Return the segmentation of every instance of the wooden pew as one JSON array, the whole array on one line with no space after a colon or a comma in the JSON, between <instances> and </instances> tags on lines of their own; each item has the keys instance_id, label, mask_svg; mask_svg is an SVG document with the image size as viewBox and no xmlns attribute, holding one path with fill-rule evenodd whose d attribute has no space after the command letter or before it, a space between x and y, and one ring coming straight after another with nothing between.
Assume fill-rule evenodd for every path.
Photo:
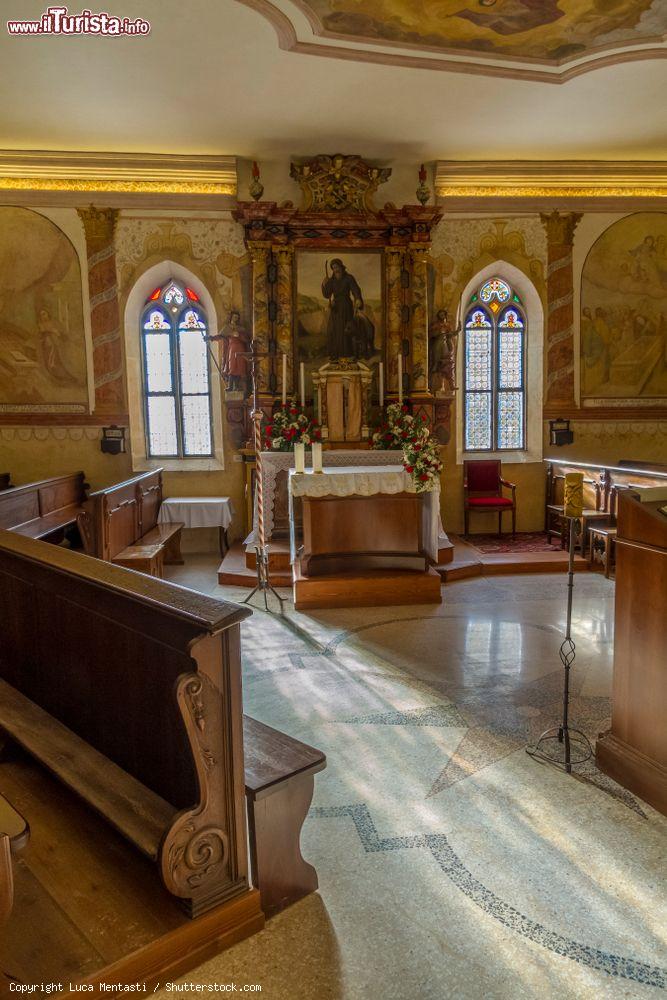
<instances>
[{"instance_id":1,"label":"wooden pew","mask_svg":"<svg viewBox=\"0 0 667 1000\"><path fill-rule=\"evenodd\" d=\"M16 853L24 847L29 838L29 828L26 821L2 795L0 795L0 933L9 919L13 907L14 889L12 861L12 854ZM10 980L0 969L0 995L10 995Z\"/></svg>"},{"instance_id":2,"label":"wooden pew","mask_svg":"<svg viewBox=\"0 0 667 1000\"><path fill-rule=\"evenodd\" d=\"M0 534L0 728L92 807L157 866L164 884L192 918L248 890L240 656L240 623L251 611L66 550L6 531Z\"/></svg>"},{"instance_id":3,"label":"wooden pew","mask_svg":"<svg viewBox=\"0 0 667 1000\"><path fill-rule=\"evenodd\" d=\"M0 529L12 530L27 537L61 541L66 529L76 525L78 516L86 497L87 486L83 471L10 488L0 491Z\"/></svg>"},{"instance_id":4,"label":"wooden pew","mask_svg":"<svg viewBox=\"0 0 667 1000\"><path fill-rule=\"evenodd\" d=\"M268 918L318 888L317 870L303 859L300 849L300 832L313 796L314 774L326 768L326 758L323 753L249 717L244 715L245 778L253 881L260 891L262 909Z\"/></svg>"},{"instance_id":5,"label":"wooden pew","mask_svg":"<svg viewBox=\"0 0 667 1000\"><path fill-rule=\"evenodd\" d=\"M623 466L601 465L546 458L546 480L545 529L550 540L552 535L561 538L561 545L565 542L561 526L563 511L563 490L565 475L569 472L579 472L584 474L584 529L581 541L582 555L586 552L590 527L609 525L614 523L614 504L617 493L635 485L667 485L667 470L651 463L638 463L635 467L624 461Z\"/></svg>"},{"instance_id":6,"label":"wooden pew","mask_svg":"<svg viewBox=\"0 0 667 1000\"><path fill-rule=\"evenodd\" d=\"M180 540L183 523L158 524L157 519L162 497L162 470L155 470L92 493L78 517L78 525L87 554L161 578L164 564L182 564Z\"/></svg>"}]
</instances>

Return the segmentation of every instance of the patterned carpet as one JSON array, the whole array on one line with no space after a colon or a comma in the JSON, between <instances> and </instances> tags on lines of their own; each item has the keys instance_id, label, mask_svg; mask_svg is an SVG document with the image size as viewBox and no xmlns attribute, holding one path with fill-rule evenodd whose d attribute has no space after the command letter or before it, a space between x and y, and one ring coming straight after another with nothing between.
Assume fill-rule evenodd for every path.
<instances>
[{"instance_id":1,"label":"patterned carpet","mask_svg":"<svg viewBox=\"0 0 667 1000\"><path fill-rule=\"evenodd\" d=\"M265 931L202 966L188 981L199 983L260 983L265 997L358 1000L379 997L478 1000L664 997L667 989L664 893L665 819L588 764L573 778L529 758L524 748L559 717L562 677L557 654L564 624L564 580L550 576L469 579L445 587L442 607L355 609L297 614L289 604L283 618L258 612L243 627L244 709L259 719L326 751L329 766L316 777L315 799L302 838L303 854L318 870L321 890L269 922ZM572 720L593 739L609 720L613 585L597 575L576 579L574 631L578 654L573 674ZM211 592L231 598L239 594L219 587Z\"/></svg>"},{"instance_id":2,"label":"patterned carpet","mask_svg":"<svg viewBox=\"0 0 667 1000\"><path fill-rule=\"evenodd\" d=\"M513 539L511 535L504 535L500 538L496 535L488 534L470 535L464 539L481 552L489 554L498 553L545 552L555 552L560 550L559 540L554 544L548 543L546 533L518 533Z\"/></svg>"}]
</instances>

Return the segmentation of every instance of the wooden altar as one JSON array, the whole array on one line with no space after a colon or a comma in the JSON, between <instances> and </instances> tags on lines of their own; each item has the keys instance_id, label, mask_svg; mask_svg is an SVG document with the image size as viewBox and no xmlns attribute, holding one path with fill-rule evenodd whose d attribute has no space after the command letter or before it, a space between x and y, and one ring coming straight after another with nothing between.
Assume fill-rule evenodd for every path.
<instances>
[{"instance_id":1,"label":"wooden altar","mask_svg":"<svg viewBox=\"0 0 667 1000\"><path fill-rule=\"evenodd\" d=\"M441 603L441 583L439 574L431 567L438 559L439 491L417 494L410 476L400 466L332 467L321 473L291 471L289 479L291 546L295 609L434 603Z\"/></svg>"},{"instance_id":2,"label":"wooden altar","mask_svg":"<svg viewBox=\"0 0 667 1000\"><path fill-rule=\"evenodd\" d=\"M429 387L428 342L427 263L432 231L443 215L437 206L405 205L399 208L387 202L381 210L372 204L379 185L389 177L391 170L367 163L357 156L321 156L292 166L292 176L300 184L303 196L301 208L288 201L281 205L271 201L240 202L232 215L244 226L246 243L252 263L253 337L268 356L262 359L259 378L259 399L268 421L284 390L288 398L298 397L299 346L304 336L297 317L297 256L307 250L336 253L370 251L378 256L381 266L382 304L377 333L381 342L380 355L384 368L385 403L398 399L398 354L401 358L403 398L416 416L423 413L441 443L449 440L449 409L452 398L436 399ZM371 377L362 380L366 408L360 433L379 416L377 363ZM247 420L248 401L227 402L228 421ZM310 378L306 387L306 407L317 417L317 403ZM365 363L361 358L330 358L330 362L358 362L359 372ZM287 358L287 379L283 388L282 357Z\"/></svg>"}]
</instances>

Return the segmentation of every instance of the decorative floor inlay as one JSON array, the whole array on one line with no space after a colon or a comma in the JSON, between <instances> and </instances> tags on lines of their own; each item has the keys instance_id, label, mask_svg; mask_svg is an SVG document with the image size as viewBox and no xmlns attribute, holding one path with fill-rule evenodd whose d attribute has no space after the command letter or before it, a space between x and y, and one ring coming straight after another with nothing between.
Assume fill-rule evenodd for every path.
<instances>
[{"instance_id":1,"label":"decorative floor inlay","mask_svg":"<svg viewBox=\"0 0 667 1000\"><path fill-rule=\"evenodd\" d=\"M284 616L257 611L242 627L244 710L252 716L324 751L328 767L316 776L313 806L303 828L302 853L318 870L320 891L267 923L267 931L206 964L190 980L261 983L264 996L305 1000L416 1000L635 1000L664 996L667 915L663 885L667 820L586 762L571 777L529 757L525 748L560 717L563 672L558 657L565 621L566 580L539 576L462 580L444 587L444 605L434 609L372 608L296 613L288 601ZM610 721L614 583L588 573L575 579L573 631L578 653L572 679L571 721L593 740ZM214 594L237 600L247 593L219 587Z\"/></svg>"},{"instance_id":2,"label":"decorative floor inlay","mask_svg":"<svg viewBox=\"0 0 667 1000\"><path fill-rule=\"evenodd\" d=\"M375 828L372 817L365 803L355 805L312 808L309 814L316 819L351 817L364 849L367 853L419 848L428 848L444 873L469 898L488 915L525 937L555 953L605 973L663 989L667 986L667 970L638 960L605 952L569 939L549 930L499 898L476 879L455 854L444 834L433 834L380 838Z\"/></svg>"}]
</instances>

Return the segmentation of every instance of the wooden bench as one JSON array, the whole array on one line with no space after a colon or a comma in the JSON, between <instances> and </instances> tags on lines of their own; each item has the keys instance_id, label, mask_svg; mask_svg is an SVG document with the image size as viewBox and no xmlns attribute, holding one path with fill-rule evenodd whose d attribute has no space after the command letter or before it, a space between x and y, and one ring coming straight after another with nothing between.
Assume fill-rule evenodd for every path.
<instances>
[{"instance_id":1,"label":"wooden bench","mask_svg":"<svg viewBox=\"0 0 667 1000\"><path fill-rule=\"evenodd\" d=\"M269 918L319 887L316 870L302 858L300 847L300 833L313 796L314 774L326 768L326 758L323 753L249 717L244 715L245 784L247 800L252 872L254 884L260 889L262 909Z\"/></svg>"},{"instance_id":2,"label":"wooden bench","mask_svg":"<svg viewBox=\"0 0 667 1000\"><path fill-rule=\"evenodd\" d=\"M29 838L29 827L27 822L1 794L0 796L0 932L9 919L13 906L13 899L14 895L13 882L12 855L19 852L25 845ZM10 979L0 970L0 995L6 995L1 989L3 985L8 994Z\"/></svg>"},{"instance_id":3,"label":"wooden bench","mask_svg":"<svg viewBox=\"0 0 667 1000\"><path fill-rule=\"evenodd\" d=\"M158 577L162 577L164 564L182 564L180 541L183 524L179 522L158 525L157 517L162 500L162 470L156 470L92 493L78 517L78 523L86 554Z\"/></svg>"},{"instance_id":4,"label":"wooden bench","mask_svg":"<svg viewBox=\"0 0 667 1000\"><path fill-rule=\"evenodd\" d=\"M0 532L0 730L43 764L157 866L163 883L192 918L249 890L244 783L239 624L251 611L66 550L8 532Z\"/></svg>"},{"instance_id":5,"label":"wooden bench","mask_svg":"<svg viewBox=\"0 0 667 1000\"><path fill-rule=\"evenodd\" d=\"M0 528L14 531L25 536L57 542L61 541L67 529L76 526L78 516L83 510L87 487L83 471L14 487L0 491Z\"/></svg>"}]
</instances>

